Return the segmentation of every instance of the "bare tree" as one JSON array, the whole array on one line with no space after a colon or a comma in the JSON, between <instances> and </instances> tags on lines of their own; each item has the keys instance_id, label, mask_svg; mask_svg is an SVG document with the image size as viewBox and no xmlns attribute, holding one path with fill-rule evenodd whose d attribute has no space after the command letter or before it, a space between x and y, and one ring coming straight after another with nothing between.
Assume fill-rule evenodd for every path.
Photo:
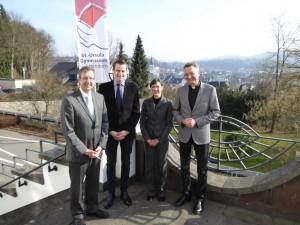
<instances>
[{"instance_id":1,"label":"bare tree","mask_svg":"<svg viewBox=\"0 0 300 225\"><path fill-rule=\"evenodd\" d=\"M6 78L10 73L10 78L21 77L25 77L25 70L27 71L27 75L34 73L40 73L47 69L49 61L53 54L53 40L50 35L43 31L38 31L27 22L23 21L20 16L13 13L8 14L2 13L0 17L0 69L5 72ZM4 8L0 11L4 13Z\"/></svg>"},{"instance_id":2,"label":"bare tree","mask_svg":"<svg viewBox=\"0 0 300 225\"><path fill-rule=\"evenodd\" d=\"M9 45L10 63L10 78L13 79L14 79L14 72L15 56L18 55L17 49L17 35L20 29L20 25L19 27L20 21L20 17L15 14L12 14L11 17L12 19L10 23L9 30Z\"/></svg>"},{"instance_id":3,"label":"bare tree","mask_svg":"<svg viewBox=\"0 0 300 225\"><path fill-rule=\"evenodd\" d=\"M288 60L294 51L298 49L299 35L299 26L295 29L290 29L287 23L283 22L282 17L277 17L273 19L273 25L276 44L276 50L275 73L275 82L273 90L273 102L277 102L278 95L279 91L279 84L283 74L287 72L288 66ZM280 109L278 104L273 110L272 114L272 118L270 132L273 133L275 129L275 127Z\"/></svg>"},{"instance_id":4,"label":"bare tree","mask_svg":"<svg viewBox=\"0 0 300 225\"><path fill-rule=\"evenodd\" d=\"M277 128L284 129L284 127L293 127L290 125L299 114L298 108L294 105L300 92L300 85L299 87L300 80L298 67L300 58L298 53L300 49L299 42L299 35L300 33L299 26L293 27L289 24L283 21L281 17L273 18L273 27L276 46L276 49L264 65L263 70L265 72L259 75L256 86L256 90L265 96L264 100L254 103L252 108L248 116L250 120L259 122L262 127L268 128L269 132L274 133Z\"/></svg>"},{"instance_id":5,"label":"bare tree","mask_svg":"<svg viewBox=\"0 0 300 225\"><path fill-rule=\"evenodd\" d=\"M34 76L36 80L36 82L34 86L33 87L33 94L32 94L35 101L32 103L37 115L41 115L46 116L49 114L49 108L51 104L52 104L54 100L60 100L66 94L66 90L63 85L61 80L57 75L46 73L48 72L41 72L43 73L35 74ZM38 100L42 101L44 103L45 107L45 108L38 104Z\"/></svg>"}]
</instances>

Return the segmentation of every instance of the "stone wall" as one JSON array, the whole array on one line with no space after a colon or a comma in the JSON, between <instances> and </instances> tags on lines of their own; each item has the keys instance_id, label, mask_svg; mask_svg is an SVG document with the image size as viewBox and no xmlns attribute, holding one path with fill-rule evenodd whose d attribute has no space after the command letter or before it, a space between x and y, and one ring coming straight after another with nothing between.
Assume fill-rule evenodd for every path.
<instances>
[{"instance_id":1,"label":"stone wall","mask_svg":"<svg viewBox=\"0 0 300 225\"><path fill-rule=\"evenodd\" d=\"M45 111L45 107L46 105L44 101L13 101L9 102L0 102L0 109L1 111L14 112L18 113L34 115L43 114ZM49 106L49 110L48 117L54 118L58 118L61 104L61 101L51 101ZM34 106L35 105L38 110L41 113L37 113L37 111Z\"/></svg>"}]
</instances>

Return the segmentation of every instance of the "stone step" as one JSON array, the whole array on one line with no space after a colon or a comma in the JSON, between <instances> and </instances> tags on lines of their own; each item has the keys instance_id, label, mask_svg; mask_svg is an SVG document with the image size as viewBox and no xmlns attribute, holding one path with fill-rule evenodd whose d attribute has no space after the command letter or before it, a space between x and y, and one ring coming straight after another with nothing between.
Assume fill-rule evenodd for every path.
<instances>
[{"instance_id":1,"label":"stone step","mask_svg":"<svg viewBox=\"0 0 300 225\"><path fill-rule=\"evenodd\" d=\"M25 174L37 167L36 166L26 165L22 166L24 167L19 167L15 169L12 170L11 173L17 176L21 176L25 179L27 179L34 182L41 184L44 184L44 181L43 170L44 169L40 168L32 172L31 173L24 176L23 176Z\"/></svg>"},{"instance_id":2,"label":"stone step","mask_svg":"<svg viewBox=\"0 0 300 225\"><path fill-rule=\"evenodd\" d=\"M64 154L65 153L65 149L60 147L57 147L50 150L43 152L39 154L39 158L43 159L44 160L49 161L54 159ZM68 164L66 159L65 156L63 156L55 160L54 161L54 162L60 164L65 165L67 166Z\"/></svg>"},{"instance_id":3,"label":"stone step","mask_svg":"<svg viewBox=\"0 0 300 225\"><path fill-rule=\"evenodd\" d=\"M16 197L17 197L16 187L16 183L14 182L10 184L9 184L4 187L0 188L0 192L2 192L11 196ZM0 175L0 187L6 184L14 179L15 178L11 178L3 175Z\"/></svg>"}]
</instances>

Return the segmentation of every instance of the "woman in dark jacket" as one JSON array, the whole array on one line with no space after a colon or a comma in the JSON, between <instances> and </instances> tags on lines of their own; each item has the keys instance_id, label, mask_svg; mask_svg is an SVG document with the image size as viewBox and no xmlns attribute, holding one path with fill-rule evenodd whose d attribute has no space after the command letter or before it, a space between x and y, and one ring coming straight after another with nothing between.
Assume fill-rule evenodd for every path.
<instances>
[{"instance_id":1,"label":"woman in dark jacket","mask_svg":"<svg viewBox=\"0 0 300 225\"><path fill-rule=\"evenodd\" d=\"M167 154L169 145L168 136L172 128L172 122L173 118L172 113L172 103L163 96L162 97L163 86L162 82L158 79L151 80L150 87L152 96L144 101L142 107L140 125L142 134L145 141L145 156L146 172L147 194L147 200L151 202L156 195L159 201L165 201L165 186L167 174Z\"/></svg>"}]
</instances>

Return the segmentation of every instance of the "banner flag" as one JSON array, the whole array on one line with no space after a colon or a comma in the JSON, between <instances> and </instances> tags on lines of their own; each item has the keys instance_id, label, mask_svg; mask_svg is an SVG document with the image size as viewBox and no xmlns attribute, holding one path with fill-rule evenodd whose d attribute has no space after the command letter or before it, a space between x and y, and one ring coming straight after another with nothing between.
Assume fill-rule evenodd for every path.
<instances>
[{"instance_id":1,"label":"banner flag","mask_svg":"<svg viewBox=\"0 0 300 225\"><path fill-rule=\"evenodd\" d=\"M106 82L110 80L109 75L110 70L109 55L109 49L108 34L107 21L106 0L75 0L76 19L77 33L78 60L80 69L83 66L90 66L96 70L95 79L97 83L101 83Z\"/></svg>"}]
</instances>

